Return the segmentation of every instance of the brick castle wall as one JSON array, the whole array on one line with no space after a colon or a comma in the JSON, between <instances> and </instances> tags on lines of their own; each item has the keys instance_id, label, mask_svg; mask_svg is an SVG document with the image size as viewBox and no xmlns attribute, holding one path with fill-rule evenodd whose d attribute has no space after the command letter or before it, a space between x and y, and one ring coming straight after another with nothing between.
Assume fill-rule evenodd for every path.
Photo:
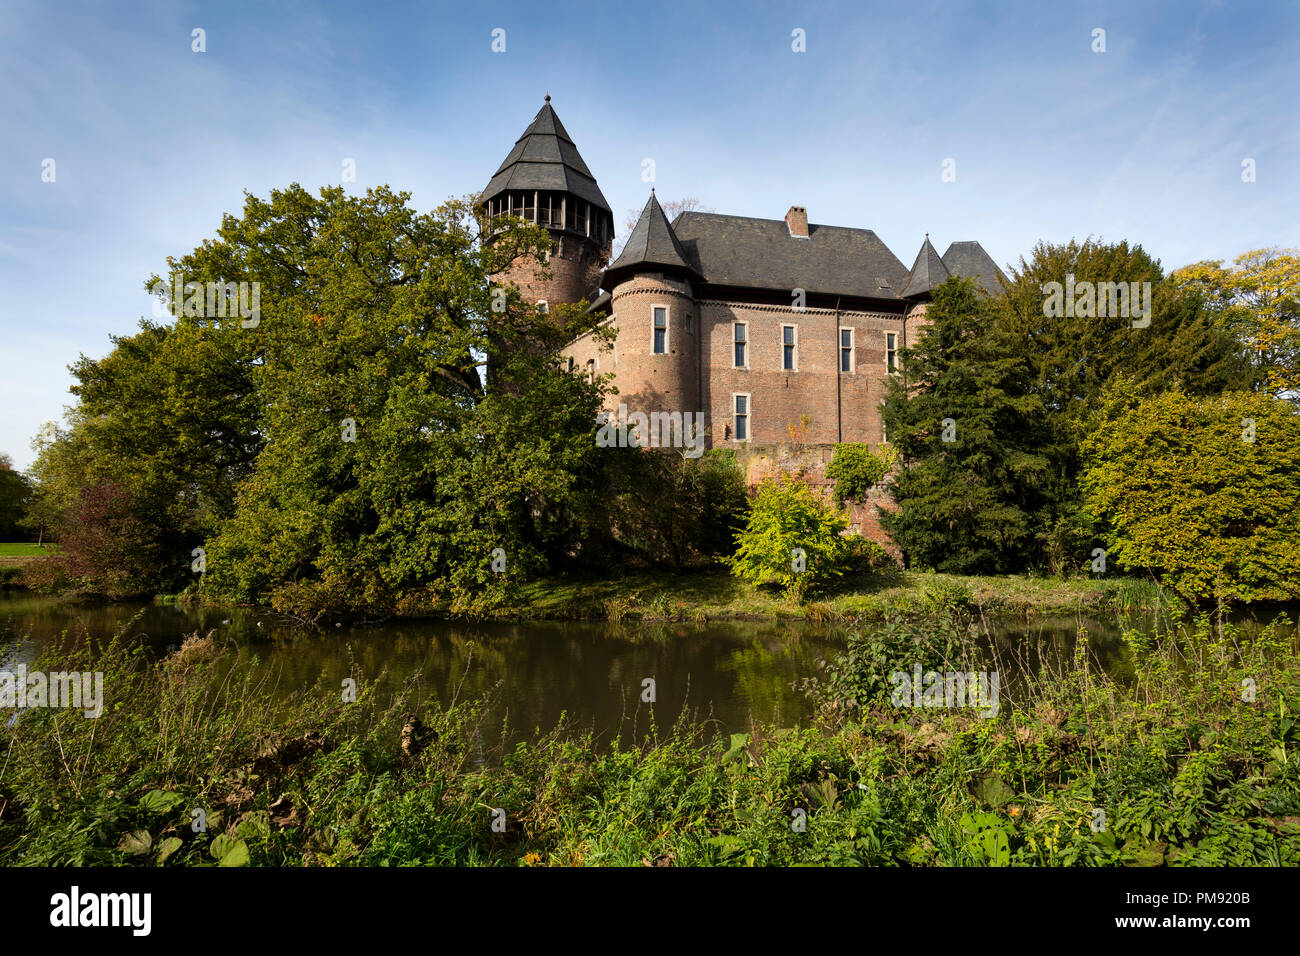
<instances>
[{"instance_id":1,"label":"brick castle wall","mask_svg":"<svg viewBox=\"0 0 1300 956\"><path fill-rule=\"evenodd\" d=\"M704 411L708 447L728 447L738 452L751 488L773 471L801 472L829 497L833 484L824 475L837 442L881 443L885 437L880 413L888 381L886 333L894 333L898 350L913 342L927 324L924 305L912 306L907 314L822 309L693 298L689 283L645 273L621 284L613 292L609 322L617 329L617 341L613 349L600 349L592 337L582 337L563 350L578 372L613 373L617 392L606 401L609 411L626 404L629 411ZM880 525L880 514L893 505L882 486L872 490L865 504L852 507L851 518L862 534L899 555ZM669 310L668 354L651 353L653 306ZM742 442L734 437L734 396L748 394L750 438ZM746 368L734 368L734 323L747 323ZM795 369L783 369L783 325L795 327ZM840 329L852 330L853 350L851 370L840 372ZM693 332L686 331L686 315L693 318Z\"/></svg>"}]
</instances>

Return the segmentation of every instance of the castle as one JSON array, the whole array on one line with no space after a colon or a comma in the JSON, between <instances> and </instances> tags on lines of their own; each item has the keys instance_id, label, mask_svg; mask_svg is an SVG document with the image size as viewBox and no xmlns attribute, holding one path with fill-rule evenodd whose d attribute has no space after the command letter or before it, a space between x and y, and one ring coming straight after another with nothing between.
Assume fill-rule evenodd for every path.
<instances>
[{"instance_id":1,"label":"castle","mask_svg":"<svg viewBox=\"0 0 1300 956\"><path fill-rule=\"evenodd\" d=\"M653 191L620 254L612 263L613 212L547 98L544 104L484 190L482 200L486 216L517 215L547 227L556 241L548 266L553 278L542 280L534 263L519 265L506 277L543 311L553 303L585 300L617 333L612 351L585 335L566 346L562 360L576 373L612 376L618 393L610 399L610 411L704 413L706 447L736 449L753 473L774 464L789 467L793 448L814 474L831 458L835 442L885 442L880 410L888 378L899 370L899 354L918 334L932 290L952 275L973 277L988 293L996 292L1005 277L977 241L953 242L941 257L926 236L909 271L872 230L810 224L805 207L792 206L780 220L687 211L669 222Z\"/></svg>"}]
</instances>

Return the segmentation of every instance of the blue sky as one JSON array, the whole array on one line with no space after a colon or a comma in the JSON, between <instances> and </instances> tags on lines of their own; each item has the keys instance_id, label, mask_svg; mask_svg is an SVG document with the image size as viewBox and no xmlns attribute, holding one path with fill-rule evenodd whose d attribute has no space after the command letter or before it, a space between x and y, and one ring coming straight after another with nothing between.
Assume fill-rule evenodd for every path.
<instances>
[{"instance_id":1,"label":"blue sky","mask_svg":"<svg viewBox=\"0 0 1300 956\"><path fill-rule=\"evenodd\" d=\"M1092 236L1140 242L1169 268L1271 245L1300 246L1300 4L1279 2L762 4L688 3L93 3L6 0L0 11L0 447L25 468L32 434L70 402L68 363L107 352L110 333L130 334L151 306L143 280L214 233L223 213L239 211L244 189L260 195L295 181L311 189L340 182L343 159L356 159L356 191L384 183L407 190L421 209L483 187L548 93L622 224L626 211L644 205L643 158L654 158L660 199L694 196L718 212L780 219L791 205L807 206L811 222L872 228L909 267L926 231L941 251L953 240L979 239L1000 264L1014 263L1038 241ZM1257 182L1242 183L1241 162L1255 159ZM206 53L191 51L194 28L206 30ZM41 182L45 158L56 160L56 182ZM794 29L806 31L806 53L791 51ZM495 28L505 29L506 52L491 51ZM1106 30L1106 52L1092 52L1095 28ZM942 163L955 160L956 182L941 182Z\"/></svg>"}]
</instances>

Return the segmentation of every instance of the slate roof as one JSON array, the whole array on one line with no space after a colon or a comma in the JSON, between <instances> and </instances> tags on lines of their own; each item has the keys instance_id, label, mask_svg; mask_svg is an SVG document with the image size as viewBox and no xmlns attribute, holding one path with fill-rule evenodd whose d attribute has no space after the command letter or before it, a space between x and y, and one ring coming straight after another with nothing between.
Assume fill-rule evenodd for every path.
<instances>
[{"instance_id":1,"label":"slate roof","mask_svg":"<svg viewBox=\"0 0 1300 956\"><path fill-rule=\"evenodd\" d=\"M544 105L524 132L483 191L484 201L510 190L530 191L543 190L568 192L613 214L591 173L555 112L547 95Z\"/></svg>"},{"instance_id":2,"label":"slate roof","mask_svg":"<svg viewBox=\"0 0 1300 956\"><path fill-rule=\"evenodd\" d=\"M896 300L908 277L906 268L872 230L809 224L809 239L793 238L785 221L685 211L671 225L688 263L709 283L724 286L788 291L800 287L810 294L825 294Z\"/></svg>"},{"instance_id":3,"label":"slate roof","mask_svg":"<svg viewBox=\"0 0 1300 956\"><path fill-rule=\"evenodd\" d=\"M605 280L613 284L626 271L648 266L670 270L680 270L695 278L700 278L700 273L691 262L669 223L652 189L650 196L617 260L605 270Z\"/></svg>"},{"instance_id":4,"label":"slate roof","mask_svg":"<svg viewBox=\"0 0 1300 956\"><path fill-rule=\"evenodd\" d=\"M907 278L901 297L908 298L928 294L950 277L950 273L940 256L931 244L927 234Z\"/></svg>"},{"instance_id":5,"label":"slate roof","mask_svg":"<svg viewBox=\"0 0 1300 956\"><path fill-rule=\"evenodd\" d=\"M1006 278L990 255L986 252L978 241L952 242L941 259L952 275L972 277L977 280L989 295L1001 294Z\"/></svg>"}]
</instances>

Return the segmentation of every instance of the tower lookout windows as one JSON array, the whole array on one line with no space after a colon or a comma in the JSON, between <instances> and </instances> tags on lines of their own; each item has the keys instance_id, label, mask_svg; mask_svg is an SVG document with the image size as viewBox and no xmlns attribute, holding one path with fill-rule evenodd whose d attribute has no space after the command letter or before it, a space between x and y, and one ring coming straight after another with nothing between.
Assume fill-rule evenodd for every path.
<instances>
[{"instance_id":1,"label":"tower lookout windows","mask_svg":"<svg viewBox=\"0 0 1300 956\"><path fill-rule=\"evenodd\" d=\"M668 349L668 311L666 307L654 306L652 310L652 354L666 354Z\"/></svg>"}]
</instances>

